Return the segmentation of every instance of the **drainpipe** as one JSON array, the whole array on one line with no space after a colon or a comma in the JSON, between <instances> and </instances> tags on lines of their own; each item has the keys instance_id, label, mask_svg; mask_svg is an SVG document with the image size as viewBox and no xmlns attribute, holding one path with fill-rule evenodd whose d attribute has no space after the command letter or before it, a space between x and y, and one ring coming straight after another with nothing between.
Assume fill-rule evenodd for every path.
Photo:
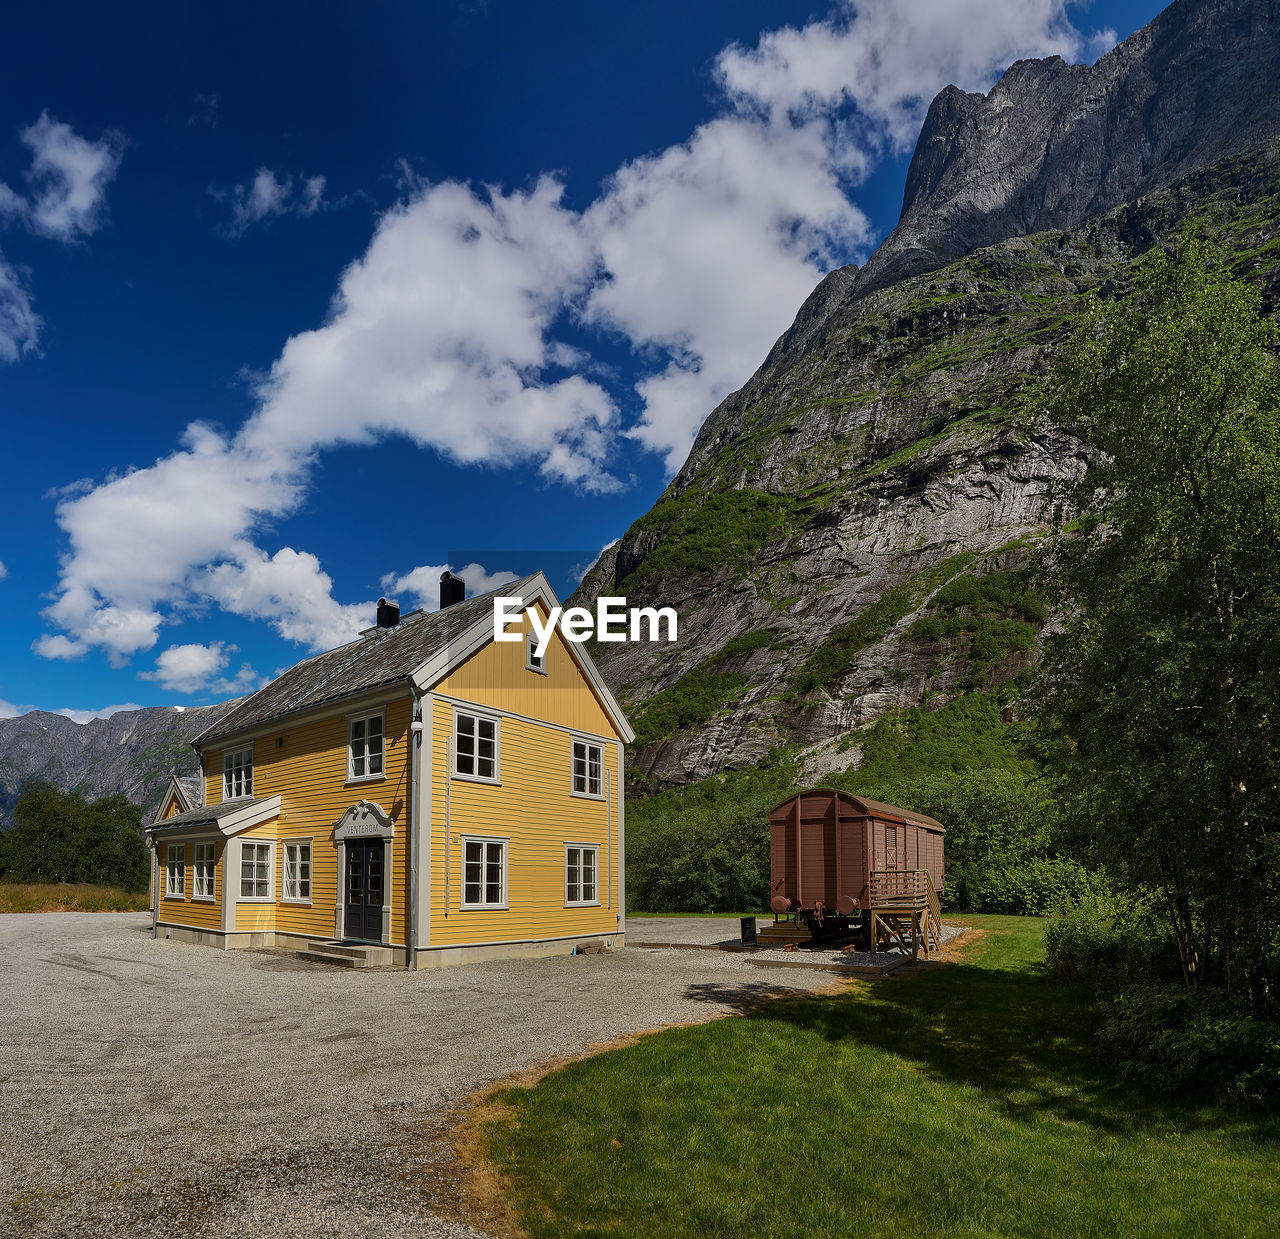
<instances>
[{"instance_id":1,"label":"drainpipe","mask_svg":"<svg viewBox=\"0 0 1280 1239\"><path fill-rule=\"evenodd\" d=\"M152 854L151 879L151 907L152 917L151 936L153 940L157 938L158 928L158 901L159 897L158 888L158 848L153 836L148 838L148 845Z\"/></svg>"},{"instance_id":2,"label":"drainpipe","mask_svg":"<svg viewBox=\"0 0 1280 1239\"><path fill-rule=\"evenodd\" d=\"M408 816L410 877L408 915L406 919L407 931L407 968L412 971L417 971L416 946L418 934L417 918L418 912L420 810L418 799L420 788L420 769L423 725L421 697L415 685L411 684L413 706L410 733L409 774L409 812Z\"/></svg>"}]
</instances>

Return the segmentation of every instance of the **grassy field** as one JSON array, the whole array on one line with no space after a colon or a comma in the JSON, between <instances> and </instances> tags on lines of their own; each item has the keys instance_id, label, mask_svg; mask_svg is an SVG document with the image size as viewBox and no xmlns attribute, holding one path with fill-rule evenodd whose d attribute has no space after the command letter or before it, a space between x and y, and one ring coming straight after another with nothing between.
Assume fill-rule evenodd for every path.
<instances>
[{"instance_id":1,"label":"grassy field","mask_svg":"<svg viewBox=\"0 0 1280 1239\"><path fill-rule=\"evenodd\" d=\"M150 905L147 892L131 893L115 888L84 884L28 884L0 882L0 913L23 913L61 911L146 911Z\"/></svg>"},{"instance_id":2,"label":"grassy field","mask_svg":"<svg viewBox=\"0 0 1280 1239\"><path fill-rule=\"evenodd\" d=\"M1280 1125L1154 1100L1119 1081L1093 1053L1090 1008L1080 992L1059 987L1041 973L1043 921L977 916L965 919L981 930L956 964L940 965L903 979L853 983L836 996L783 998L748 1015L650 1035L634 1046L577 1062L528 1088L500 1092L481 1135L530 1235L682 1237L791 1235L1034 1236L1241 1236L1274 1234L1280 1203Z\"/></svg>"}]
</instances>

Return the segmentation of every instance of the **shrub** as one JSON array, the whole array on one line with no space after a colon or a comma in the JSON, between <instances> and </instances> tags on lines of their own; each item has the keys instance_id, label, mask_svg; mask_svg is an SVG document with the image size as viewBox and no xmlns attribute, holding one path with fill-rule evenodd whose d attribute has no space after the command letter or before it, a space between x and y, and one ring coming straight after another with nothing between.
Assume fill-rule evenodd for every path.
<instances>
[{"instance_id":1,"label":"shrub","mask_svg":"<svg viewBox=\"0 0 1280 1239\"><path fill-rule=\"evenodd\" d=\"M1117 1060L1121 1073L1149 1088L1169 1094L1222 1101L1247 1108L1269 1111L1280 1111L1280 1023L1250 1015L1244 1004L1215 989L1188 990L1178 984L1146 984L1129 985L1103 1000L1099 1038Z\"/></svg>"},{"instance_id":2,"label":"shrub","mask_svg":"<svg viewBox=\"0 0 1280 1239\"><path fill-rule=\"evenodd\" d=\"M985 867L978 865L966 866L954 892L955 905L970 910L1011 915L1044 916L1074 908L1102 890L1105 880L1100 874L1086 869L1076 861L1058 857L1030 857L1014 863Z\"/></svg>"},{"instance_id":3,"label":"shrub","mask_svg":"<svg viewBox=\"0 0 1280 1239\"><path fill-rule=\"evenodd\" d=\"M769 872L768 812L794 788L795 769L784 755L774 754L771 764L750 770L720 775L628 805L626 862L629 906L636 911L675 912L748 911L767 907Z\"/></svg>"},{"instance_id":4,"label":"shrub","mask_svg":"<svg viewBox=\"0 0 1280 1239\"><path fill-rule=\"evenodd\" d=\"M1158 910L1155 897L1150 892L1115 893L1099 886L1073 907L1056 914L1046 928L1047 963L1056 978L1066 982L1082 982L1099 989L1135 980L1172 980L1180 974L1176 946Z\"/></svg>"}]
</instances>

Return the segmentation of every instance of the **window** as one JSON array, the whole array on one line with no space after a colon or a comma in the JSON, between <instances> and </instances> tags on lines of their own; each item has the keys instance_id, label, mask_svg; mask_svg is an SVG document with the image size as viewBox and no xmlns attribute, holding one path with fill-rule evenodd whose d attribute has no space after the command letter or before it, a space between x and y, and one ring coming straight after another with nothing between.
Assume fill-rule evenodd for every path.
<instances>
[{"instance_id":1,"label":"window","mask_svg":"<svg viewBox=\"0 0 1280 1239\"><path fill-rule=\"evenodd\" d=\"M223 799L228 800L251 797L253 777L253 753L252 746L244 749L223 753Z\"/></svg>"},{"instance_id":2,"label":"window","mask_svg":"<svg viewBox=\"0 0 1280 1239\"><path fill-rule=\"evenodd\" d=\"M566 905L599 905L597 880L598 868L598 847L585 845L574 844L566 846Z\"/></svg>"},{"instance_id":3,"label":"window","mask_svg":"<svg viewBox=\"0 0 1280 1239\"><path fill-rule=\"evenodd\" d=\"M385 726L383 713L379 713L351 719L349 723L349 765L348 778L353 780L384 777L384 734Z\"/></svg>"},{"instance_id":4,"label":"window","mask_svg":"<svg viewBox=\"0 0 1280 1239\"><path fill-rule=\"evenodd\" d=\"M457 711L455 715L455 775L489 781L498 781L498 723L494 718Z\"/></svg>"},{"instance_id":5,"label":"window","mask_svg":"<svg viewBox=\"0 0 1280 1239\"><path fill-rule=\"evenodd\" d=\"M463 908L506 908L506 854L507 842L503 840L464 838Z\"/></svg>"},{"instance_id":6,"label":"window","mask_svg":"<svg viewBox=\"0 0 1280 1239\"><path fill-rule=\"evenodd\" d=\"M271 896L271 877L272 871L271 844L267 842L244 841L241 845L241 900L269 900Z\"/></svg>"},{"instance_id":7,"label":"window","mask_svg":"<svg viewBox=\"0 0 1280 1239\"><path fill-rule=\"evenodd\" d=\"M211 842L199 843L194 846L194 870L193 899L214 899L215 844Z\"/></svg>"},{"instance_id":8,"label":"window","mask_svg":"<svg viewBox=\"0 0 1280 1239\"><path fill-rule=\"evenodd\" d=\"M572 743L572 790L574 794L598 797L602 795L602 746L575 739Z\"/></svg>"},{"instance_id":9,"label":"window","mask_svg":"<svg viewBox=\"0 0 1280 1239\"><path fill-rule=\"evenodd\" d=\"M185 859L185 845L168 845L166 855L165 898L184 899Z\"/></svg>"},{"instance_id":10,"label":"window","mask_svg":"<svg viewBox=\"0 0 1280 1239\"><path fill-rule=\"evenodd\" d=\"M297 840L284 842L283 896L284 901L310 902L311 840Z\"/></svg>"},{"instance_id":11,"label":"window","mask_svg":"<svg viewBox=\"0 0 1280 1239\"><path fill-rule=\"evenodd\" d=\"M527 635L527 669L544 674L546 673L545 662L545 654L540 656L537 652L538 639L532 632Z\"/></svg>"}]
</instances>

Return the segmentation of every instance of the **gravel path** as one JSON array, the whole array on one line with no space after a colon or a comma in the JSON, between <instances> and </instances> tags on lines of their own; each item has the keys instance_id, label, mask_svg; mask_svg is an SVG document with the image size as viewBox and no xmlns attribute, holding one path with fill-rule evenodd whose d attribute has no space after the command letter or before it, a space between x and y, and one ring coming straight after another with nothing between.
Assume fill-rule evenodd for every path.
<instances>
[{"instance_id":1,"label":"gravel path","mask_svg":"<svg viewBox=\"0 0 1280 1239\"><path fill-rule=\"evenodd\" d=\"M487 962L433 972L339 971L270 952L223 952L150 938L147 914L0 914L0 1236L199 1236L203 1239L396 1235L475 1239L481 1232L440 1219L431 1207L442 1178L432 1164L443 1156L438 1138L451 1106L494 1079L636 1031L709 1018L746 1007L766 993L827 986L829 973L752 967L741 956L709 951L623 951L612 955Z\"/></svg>"}]
</instances>

